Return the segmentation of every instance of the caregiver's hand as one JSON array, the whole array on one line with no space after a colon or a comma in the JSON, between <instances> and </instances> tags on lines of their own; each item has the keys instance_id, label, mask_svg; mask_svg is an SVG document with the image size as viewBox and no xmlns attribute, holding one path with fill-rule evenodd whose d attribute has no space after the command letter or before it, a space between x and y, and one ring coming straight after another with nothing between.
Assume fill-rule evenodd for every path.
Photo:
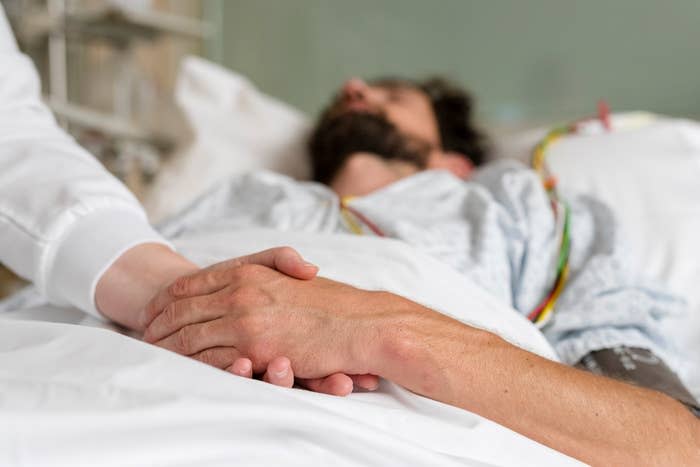
<instances>
[{"instance_id":1,"label":"caregiver's hand","mask_svg":"<svg viewBox=\"0 0 700 467\"><path fill-rule=\"evenodd\" d=\"M178 279L155 296L144 311L141 324L146 328L144 340L153 342L177 332L172 338L190 331L182 328L195 323L203 323L212 319L212 313L227 306L235 311L237 304L227 298L233 280L241 274L240 268L247 265L258 265L272 268L297 279L307 280L314 278L319 268L304 261L296 251L286 246L268 250L252 255L220 263ZM170 349L241 376L252 377L253 372L260 373L265 370L264 380L277 385L291 387L295 379L289 360L283 357L268 359L264 369L259 363L255 369L245 353L235 346L226 344L211 346L205 344L212 336L203 335L195 337L198 350L193 353L182 347ZM351 392L354 386L372 390L378 386L378 377L371 375L357 375L350 377L342 373L334 374L326 377L300 380L301 384L312 390L337 395L346 395Z\"/></svg>"}]
</instances>

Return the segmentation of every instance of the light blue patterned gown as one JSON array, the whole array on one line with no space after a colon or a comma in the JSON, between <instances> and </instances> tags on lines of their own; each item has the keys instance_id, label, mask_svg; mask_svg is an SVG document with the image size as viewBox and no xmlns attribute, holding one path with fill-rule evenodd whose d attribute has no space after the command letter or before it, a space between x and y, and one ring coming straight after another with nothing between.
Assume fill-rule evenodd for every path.
<instances>
[{"instance_id":1,"label":"light blue patterned gown","mask_svg":"<svg viewBox=\"0 0 700 467\"><path fill-rule=\"evenodd\" d=\"M402 240L450 265L471 280L524 314L529 314L550 291L554 280L559 242L556 220L548 198L537 175L517 162L505 161L485 166L467 183L444 171L425 171L403 179L369 195L355 199L349 204L374 223L388 236ZM657 287L639 283L626 267L623 236L610 209L592 197L578 196L567 199L572 209L570 276L556 306L553 318L542 331L565 363L572 364L591 351L623 345L646 348L663 358L673 368L677 363L677 355L659 333L658 323L666 314L684 312L684 303ZM260 172L236 177L209 192L162 226L162 232L171 239L187 234L210 229L264 227L284 230L349 233L349 227L340 213L338 198L328 187L314 183L301 183L275 173Z\"/></svg>"}]
</instances>

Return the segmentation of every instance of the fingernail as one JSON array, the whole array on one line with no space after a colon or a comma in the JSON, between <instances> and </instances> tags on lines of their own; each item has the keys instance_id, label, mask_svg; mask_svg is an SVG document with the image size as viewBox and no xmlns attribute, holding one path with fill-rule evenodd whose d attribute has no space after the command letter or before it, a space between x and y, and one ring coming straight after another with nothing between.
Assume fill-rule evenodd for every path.
<instances>
[{"instance_id":1,"label":"fingernail","mask_svg":"<svg viewBox=\"0 0 700 467\"><path fill-rule=\"evenodd\" d=\"M240 373L243 374L248 373L246 372L250 371L252 365L251 362L247 361L241 363Z\"/></svg>"},{"instance_id":2,"label":"fingernail","mask_svg":"<svg viewBox=\"0 0 700 467\"><path fill-rule=\"evenodd\" d=\"M285 368L284 370L277 372L273 373L273 376L280 379L286 377L288 373L289 368Z\"/></svg>"},{"instance_id":3,"label":"fingernail","mask_svg":"<svg viewBox=\"0 0 700 467\"><path fill-rule=\"evenodd\" d=\"M305 261L304 264L305 268L306 267L318 268L317 267L315 264L308 262Z\"/></svg>"}]
</instances>

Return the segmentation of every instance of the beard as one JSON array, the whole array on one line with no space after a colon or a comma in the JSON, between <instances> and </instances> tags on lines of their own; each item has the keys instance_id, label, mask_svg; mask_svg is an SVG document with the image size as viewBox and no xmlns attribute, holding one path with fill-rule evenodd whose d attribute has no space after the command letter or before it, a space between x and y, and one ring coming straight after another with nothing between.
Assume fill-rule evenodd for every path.
<instances>
[{"instance_id":1,"label":"beard","mask_svg":"<svg viewBox=\"0 0 700 467\"><path fill-rule=\"evenodd\" d=\"M314 180L329 185L350 156L356 153L369 153L388 161L400 161L410 163L420 170L426 167L431 145L412 137L403 134L383 115L365 112L348 112L334 116L327 110L322 115L310 138L309 145Z\"/></svg>"}]
</instances>

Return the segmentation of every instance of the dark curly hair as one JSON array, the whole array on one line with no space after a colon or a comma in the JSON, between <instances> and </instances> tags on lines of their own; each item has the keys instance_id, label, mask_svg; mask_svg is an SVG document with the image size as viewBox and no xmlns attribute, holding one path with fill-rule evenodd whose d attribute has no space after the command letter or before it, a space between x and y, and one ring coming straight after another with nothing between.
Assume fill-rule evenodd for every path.
<instances>
[{"instance_id":1,"label":"dark curly hair","mask_svg":"<svg viewBox=\"0 0 700 467\"><path fill-rule=\"evenodd\" d=\"M438 124L442 146L444 151L452 151L466 155L476 167L485 163L488 157L489 145L487 137L474 124L474 110L475 106L473 97L465 90L443 78L435 77L419 83L418 87L427 94L430 99Z\"/></svg>"},{"instance_id":2,"label":"dark curly hair","mask_svg":"<svg viewBox=\"0 0 700 467\"><path fill-rule=\"evenodd\" d=\"M322 114L310 137L309 146L314 180L329 184L350 155L357 152L368 152L376 154L386 159L397 159L415 163L419 168L424 168L428 148L421 142L402 134L382 116L349 113L335 118L330 118L326 109ZM438 124L442 150L464 154L476 167L487 161L489 149L488 138L474 125L474 100L467 91L443 78L436 77L421 81L414 81L403 78L385 77L369 81L372 85L388 87L412 87L420 90L426 94L430 100Z\"/></svg>"}]
</instances>

